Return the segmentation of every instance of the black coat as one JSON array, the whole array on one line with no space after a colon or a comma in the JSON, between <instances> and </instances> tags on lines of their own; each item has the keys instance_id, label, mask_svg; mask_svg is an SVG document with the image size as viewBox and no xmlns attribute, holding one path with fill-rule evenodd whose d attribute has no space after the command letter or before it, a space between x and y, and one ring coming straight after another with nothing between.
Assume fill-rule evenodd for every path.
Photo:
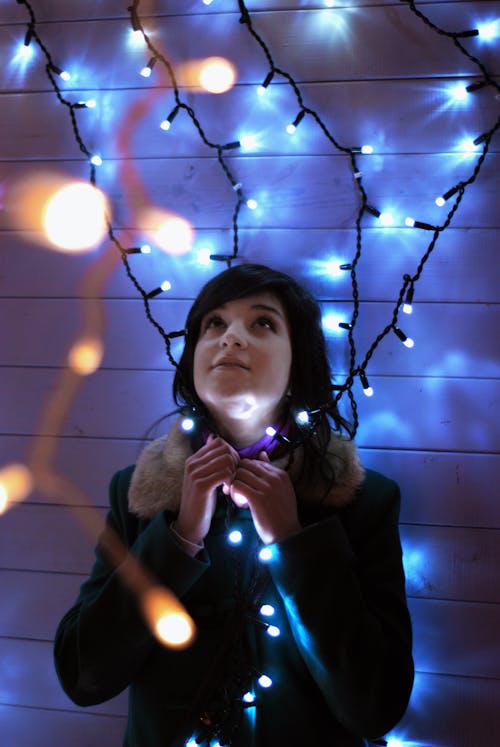
<instances>
[{"instance_id":1,"label":"black coat","mask_svg":"<svg viewBox=\"0 0 500 747\"><path fill-rule=\"evenodd\" d=\"M406 710L413 680L410 621L406 603L398 525L399 489L394 482L370 470L349 500L321 506L298 499L303 531L270 547L273 557L267 562L259 561L258 552L262 547L248 509L235 509L221 492L204 550L192 559L181 549L169 527L177 512L167 506L148 518L131 513L128 495L133 466L116 473L111 483L108 522L147 570L179 597L197 624L195 644L181 652L161 646L146 625L134 596L98 545L94 567L75 604L60 622L55 641L55 664L64 690L81 707L103 702L129 687L129 714L124 744L128 747L181 747L193 736L210 733L200 720L202 714L220 729L218 739L240 747L302 747L315 744L331 747L363 746L365 738L382 736L395 726ZM244 538L238 546L228 542L228 531L239 527ZM261 687L257 681L262 673L272 679L271 687ZM259 611L264 603L275 608L271 618ZM269 623L278 626L280 636L269 636ZM242 697L249 692L256 700L247 704Z\"/></svg>"}]
</instances>

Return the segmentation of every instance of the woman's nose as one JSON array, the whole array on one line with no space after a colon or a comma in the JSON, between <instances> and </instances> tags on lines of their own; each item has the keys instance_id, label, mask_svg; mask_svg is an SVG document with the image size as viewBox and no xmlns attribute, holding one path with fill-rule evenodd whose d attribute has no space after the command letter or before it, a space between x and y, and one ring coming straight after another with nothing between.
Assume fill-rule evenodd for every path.
<instances>
[{"instance_id":1,"label":"woman's nose","mask_svg":"<svg viewBox=\"0 0 500 747\"><path fill-rule=\"evenodd\" d=\"M221 339L221 343L223 347L233 347L241 348L246 347L246 340L243 331L234 325L230 325L226 330L224 334Z\"/></svg>"}]
</instances>

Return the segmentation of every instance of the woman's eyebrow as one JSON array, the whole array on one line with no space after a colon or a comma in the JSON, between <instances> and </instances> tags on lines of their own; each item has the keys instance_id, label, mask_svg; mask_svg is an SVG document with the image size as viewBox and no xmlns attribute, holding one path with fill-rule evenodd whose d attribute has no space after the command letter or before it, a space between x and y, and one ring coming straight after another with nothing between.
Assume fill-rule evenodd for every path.
<instances>
[{"instance_id":1,"label":"woman's eyebrow","mask_svg":"<svg viewBox=\"0 0 500 747\"><path fill-rule=\"evenodd\" d=\"M257 304L253 304L250 308L255 309L264 310L272 312L278 316L282 318L283 318L283 314L276 308L263 303L259 303Z\"/></svg>"}]
</instances>

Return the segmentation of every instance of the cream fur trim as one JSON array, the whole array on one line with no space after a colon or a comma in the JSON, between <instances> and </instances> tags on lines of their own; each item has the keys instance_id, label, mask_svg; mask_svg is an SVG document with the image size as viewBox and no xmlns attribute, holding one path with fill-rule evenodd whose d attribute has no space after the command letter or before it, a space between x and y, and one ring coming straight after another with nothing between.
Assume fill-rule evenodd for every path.
<instances>
[{"instance_id":1,"label":"cream fur trim","mask_svg":"<svg viewBox=\"0 0 500 747\"><path fill-rule=\"evenodd\" d=\"M166 436L154 441L144 449L139 458L132 476L128 497L130 511L142 518L151 518L164 510L177 511L180 505L185 461L192 452L188 435L181 430L178 421ZM357 488L364 480L364 470L359 460L356 447L352 441L332 433L327 457L335 472L335 485L325 500L325 504L337 507L343 506L352 501ZM306 500L313 502L320 497L320 486L311 485ZM293 482L300 467L300 462L296 458L290 473ZM279 467L285 467L286 458L272 462Z\"/></svg>"}]
</instances>

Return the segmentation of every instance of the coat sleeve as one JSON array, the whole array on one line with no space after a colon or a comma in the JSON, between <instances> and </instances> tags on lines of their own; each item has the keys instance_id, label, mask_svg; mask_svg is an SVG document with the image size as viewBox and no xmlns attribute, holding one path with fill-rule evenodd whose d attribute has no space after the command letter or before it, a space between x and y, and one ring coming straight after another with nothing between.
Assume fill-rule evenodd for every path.
<instances>
[{"instance_id":1,"label":"coat sleeve","mask_svg":"<svg viewBox=\"0 0 500 747\"><path fill-rule=\"evenodd\" d=\"M394 727L406 710L413 683L412 634L405 594L405 583L398 527L400 497L398 485L372 472L371 483L375 482L376 494L362 496L346 521L335 515L274 546L274 559L270 564L271 573L283 601L293 634L306 665L322 692L334 716L347 728L361 737L380 737Z\"/></svg>"},{"instance_id":2,"label":"coat sleeve","mask_svg":"<svg viewBox=\"0 0 500 747\"><path fill-rule=\"evenodd\" d=\"M63 688L70 698L81 707L109 700L128 686L155 646L155 640L145 623L134 595L123 582L120 571L108 561L103 546L107 531L115 532L123 543L124 551L123 563L127 562L127 548L158 582L168 587L180 598L185 594L208 567L208 558L203 552L196 558L191 558L180 549L171 534L166 517L163 513L152 519L142 531L138 531L139 521L127 511L127 491L133 469L129 468L115 474L110 485L110 507L105 527L95 551L95 562L89 579L84 582L74 605L60 621L55 637L54 654L56 670Z\"/></svg>"}]
</instances>

